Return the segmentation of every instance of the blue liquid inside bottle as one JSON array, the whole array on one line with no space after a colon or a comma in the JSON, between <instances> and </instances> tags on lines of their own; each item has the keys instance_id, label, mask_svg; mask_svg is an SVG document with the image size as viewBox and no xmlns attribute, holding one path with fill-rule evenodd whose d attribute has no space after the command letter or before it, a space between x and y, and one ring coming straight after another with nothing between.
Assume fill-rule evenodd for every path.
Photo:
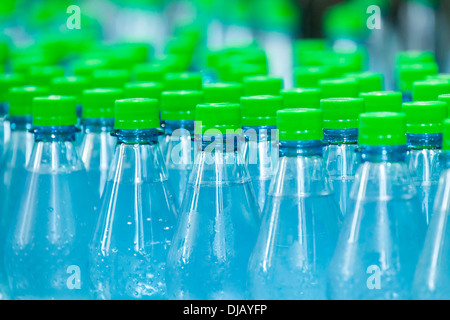
<instances>
[{"instance_id":1,"label":"blue liquid inside bottle","mask_svg":"<svg viewBox=\"0 0 450 320\"><path fill-rule=\"evenodd\" d=\"M437 190L440 175L445 165L445 161L442 156L442 152L440 149L442 145L442 133L436 133L434 134L408 134L408 149L406 161L411 173L415 185L419 193L419 198L421 202L421 208L428 224L431 218L435 197Z\"/></svg>"},{"instance_id":2,"label":"blue liquid inside bottle","mask_svg":"<svg viewBox=\"0 0 450 320\"><path fill-rule=\"evenodd\" d=\"M322 158L323 143L319 140L310 141L282 141L280 145L280 159L276 173L272 181L262 218L258 240L249 263L249 279L252 297L256 299L326 299L326 291L327 271L337 240L341 219L341 214L333 195L331 180L326 171L325 164Z\"/></svg>"},{"instance_id":3,"label":"blue liquid inside bottle","mask_svg":"<svg viewBox=\"0 0 450 320\"><path fill-rule=\"evenodd\" d=\"M77 129L72 125L62 127L35 127L35 140L30 159L23 178L25 182L20 197L16 199L18 211L10 213L13 217L5 249L5 264L13 299L90 299L88 267L88 251L87 247L95 217L93 207L96 197L88 182L87 174L75 146L75 133Z\"/></svg>"},{"instance_id":4,"label":"blue liquid inside bottle","mask_svg":"<svg viewBox=\"0 0 450 320\"><path fill-rule=\"evenodd\" d=\"M243 154L245 163L249 171L256 197L257 197L259 206L261 212L264 208L265 201L269 190L270 182L275 172L278 160L278 143L275 132L275 126L267 126L263 127L243 127L245 135L245 142L243 146Z\"/></svg>"},{"instance_id":5,"label":"blue liquid inside bottle","mask_svg":"<svg viewBox=\"0 0 450 320\"><path fill-rule=\"evenodd\" d=\"M419 253L422 247L426 228L426 221L421 211L417 192L405 162L406 146L364 146L361 151L362 163L357 172L350 196L352 209L345 218L334 256L330 265L328 294L331 299L410 299L413 277Z\"/></svg>"},{"instance_id":6,"label":"blue liquid inside bottle","mask_svg":"<svg viewBox=\"0 0 450 320\"><path fill-rule=\"evenodd\" d=\"M255 246L259 222L259 211L249 175L241 154L237 148L237 142L231 143L222 143L224 137L216 136L214 142L206 142L205 136L201 151L197 154L194 166L190 176L185 196L181 208L179 219L172 246L169 252L167 270L169 297L173 299L244 299L248 298L246 270L251 252Z\"/></svg>"},{"instance_id":7,"label":"blue liquid inside bottle","mask_svg":"<svg viewBox=\"0 0 450 320\"><path fill-rule=\"evenodd\" d=\"M176 202L168 182L167 173L158 143L158 133L156 129L137 129L135 130L120 130L114 131L118 141L102 200L103 202L94 238L90 246L91 254L91 278L96 290L96 297L100 299L166 299L166 281L165 273L167 253L171 244L176 217Z\"/></svg>"},{"instance_id":8,"label":"blue liquid inside bottle","mask_svg":"<svg viewBox=\"0 0 450 320\"><path fill-rule=\"evenodd\" d=\"M0 102L0 161L3 156L7 145L9 141L10 133L10 126L9 122L6 118L7 107L5 103Z\"/></svg>"},{"instance_id":9,"label":"blue liquid inside bottle","mask_svg":"<svg viewBox=\"0 0 450 320\"><path fill-rule=\"evenodd\" d=\"M82 120L83 132L84 132L82 141L80 147L80 154L83 162L88 173L89 178L94 188L97 192L98 199L100 200L102 194L106 183L108 171L113 157L116 138L110 134L113 131L114 119L104 119L87 118Z\"/></svg>"},{"instance_id":10,"label":"blue liquid inside bottle","mask_svg":"<svg viewBox=\"0 0 450 320\"><path fill-rule=\"evenodd\" d=\"M355 175L360 163L360 156L358 152L357 138L358 134L358 129L324 129L324 137L328 144L324 147L324 161L326 166L326 170L332 179L335 200L339 205L343 216L346 216L349 210L350 192L354 179Z\"/></svg>"}]
</instances>

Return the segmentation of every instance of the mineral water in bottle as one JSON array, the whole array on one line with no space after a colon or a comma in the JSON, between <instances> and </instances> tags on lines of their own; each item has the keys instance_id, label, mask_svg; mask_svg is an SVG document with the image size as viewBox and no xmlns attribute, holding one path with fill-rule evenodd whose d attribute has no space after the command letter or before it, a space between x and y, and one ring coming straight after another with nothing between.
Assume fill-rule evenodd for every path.
<instances>
[{"instance_id":1,"label":"mineral water in bottle","mask_svg":"<svg viewBox=\"0 0 450 320\"><path fill-rule=\"evenodd\" d=\"M263 213L258 239L250 260L248 271L251 294L253 299L326 299L326 272L336 244L341 220L341 213L332 193L332 182L326 170L326 166L322 156L323 149L322 110L303 108L301 109L285 109L278 112L277 126L280 139L280 158L276 172L271 183Z\"/></svg>"},{"instance_id":2,"label":"mineral water in bottle","mask_svg":"<svg viewBox=\"0 0 450 320\"><path fill-rule=\"evenodd\" d=\"M10 285L12 299L89 299L88 243L95 219L93 207L97 197L89 183L88 177L75 145L76 122L76 103L74 97L50 96L34 98L33 106L34 144L24 178L25 182L20 197L16 199L18 211L9 213L13 216L5 248L5 263Z\"/></svg>"},{"instance_id":3,"label":"mineral water in bottle","mask_svg":"<svg viewBox=\"0 0 450 320\"><path fill-rule=\"evenodd\" d=\"M166 299L166 279L165 274L167 253L171 244L176 216L176 202L168 182L168 177L164 162L158 143L158 134L159 120L158 103L156 99L135 98L116 101L115 114L114 133L118 140L102 199L102 204L96 229L90 247L91 258L90 273L96 297L100 299Z\"/></svg>"},{"instance_id":4,"label":"mineral water in bottle","mask_svg":"<svg viewBox=\"0 0 450 320\"><path fill-rule=\"evenodd\" d=\"M248 172L241 154L237 148L236 138L240 135L241 127L240 108L238 104L224 103L222 104L201 104L196 107L196 122L195 133L201 135L201 150L197 153L195 162L181 207L179 219L172 246L169 252L167 271L169 297L173 299L243 299L248 298L246 270L251 252L255 244L257 235L259 210Z\"/></svg>"},{"instance_id":5,"label":"mineral water in bottle","mask_svg":"<svg viewBox=\"0 0 450 320\"><path fill-rule=\"evenodd\" d=\"M427 222L421 211L417 192L405 161L407 148L406 129L406 116L402 113L374 112L360 114L358 143L361 148L361 164L357 171L350 195L352 209L345 217L334 255L329 268L328 294L331 299L409 299L411 295L411 288L414 272L424 237Z\"/></svg>"}]
</instances>

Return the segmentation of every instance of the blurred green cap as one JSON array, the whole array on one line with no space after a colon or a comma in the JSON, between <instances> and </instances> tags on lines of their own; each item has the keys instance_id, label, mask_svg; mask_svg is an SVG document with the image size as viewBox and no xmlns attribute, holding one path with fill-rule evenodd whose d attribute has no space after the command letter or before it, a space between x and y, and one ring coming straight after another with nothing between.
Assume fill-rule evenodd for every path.
<instances>
[{"instance_id":1,"label":"blurred green cap","mask_svg":"<svg viewBox=\"0 0 450 320\"><path fill-rule=\"evenodd\" d=\"M402 106L402 93L393 91L380 91L376 92L361 93L360 97L364 99L365 103L365 112L401 112Z\"/></svg>"},{"instance_id":2,"label":"blurred green cap","mask_svg":"<svg viewBox=\"0 0 450 320\"><path fill-rule=\"evenodd\" d=\"M355 79L349 78L339 78L335 79L324 79L319 81L319 86L322 92L322 98L324 99L328 98L341 97L350 97L355 98L359 96L359 88L358 83Z\"/></svg>"},{"instance_id":3,"label":"blurred green cap","mask_svg":"<svg viewBox=\"0 0 450 320\"><path fill-rule=\"evenodd\" d=\"M132 98L128 99L124 99L116 100L115 105L115 129L124 129L128 130L139 129L154 129L160 127L158 100L145 98Z\"/></svg>"},{"instance_id":4,"label":"blurred green cap","mask_svg":"<svg viewBox=\"0 0 450 320\"><path fill-rule=\"evenodd\" d=\"M58 77L53 79L50 86L50 90L52 94L66 96L73 96L77 99L77 103L81 103L81 98L83 91L90 87L90 82L88 78L77 76L69 76L67 77Z\"/></svg>"},{"instance_id":5,"label":"blurred green cap","mask_svg":"<svg viewBox=\"0 0 450 320\"><path fill-rule=\"evenodd\" d=\"M382 73L366 72L361 72L359 73L351 73L345 74L345 77L352 78L358 82L359 86L359 90L361 93L366 92L382 91L384 87L384 76Z\"/></svg>"},{"instance_id":6,"label":"blurred green cap","mask_svg":"<svg viewBox=\"0 0 450 320\"><path fill-rule=\"evenodd\" d=\"M123 90L119 89L111 88L96 88L94 89L90 89L84 90L82 95L83 107L82 114L83 118L114 118L115 114L115 101L121 99L123 96Z\"/></svg>"},{"instance_id":7,"label":"blurred green cap","mask_svg":"<svg viewBox=\"0 0 450 320\"><path fill-rule=\"evenodd\" d=\"M210 135L219 134L225 135L227 134L241 132L241 116L240 105L235 103L206 103L197 105L195 112L195 120L196 118L195 131L196 134L212 134Z\"/></svg>"},{"instance_id":8,"label":"blurred green cap","mask_svg":"<svg viewBox=\"0 0 450 320\"><path fill-rule=\"evenodd\" d=\"M10 88L15 87L21 86L25 85L26 81L24 76L20 74L10 73L12 74L0 74L0 101L3 102L8 100L8 92Z\"/></svg>"},{"instance_id":9,"label":"blurred green cap","mask_svg":"<svg viewBox=\"0 0 450 320\"><path fill-rule=\"evenodd\" d=\"M205 101L207 103L239 103L244 91L242 83L230 82L218 82L216 83L204 84L203 89Z\"/></svg>"},{"instance_id":10,"label":"blurred green cap","mask_svg":"<svg viewBox=\"0 0 450 320\"><path fill-rule=\"evenodd\" d=\"M24 86L20 87L14 87L10 88L8 94L7 93L9 104L9 116L21 116L32 115L33 111L33 98L38 97L48 96L49 92L48 88L43 87L29 86Z\"/></svg>"},{"instance_id":11,"label":"blurred green cap","mask_svg":"<svg viewBox=\"0 0 450 320\"><path fill-rule=\"evenodd\" d=\"M412 134L433 133L442 133L442 124L444 119L447 118L447 103L440 101L421 101L419 102L403 103L402 111L406 114L407 132Z\"/></svg>"},{"instance_id":12,"label":"blurred green cap","mask_svg":"<svg viewBox=\"0 0 450 320\"><path fill-rule=\"evenodd\" d=\"M278 78L266 76L252 76L244 78L244 96L271 95L279 95L281 90L283 89L283 78Z\"/></svg>"},{"instance_id":13,"label":"blurred green cap","mask_svg":"<svg viewBox=\"0 0 450 320\"><path fill-rule=\"evenodd\" d=\"M359 115L364 112L364 100L361 98L330 98L328 99L322 99L320 103L324 121L323 126L324 129L353 129L358 128L359 120Z\"/></svg>"},{"instance_id":14,"label":"blurred green cap","mask_svg":"<svg viewBox=\"0 0 450 320\"><path fill-rule=\"evenodd\" d=\"M284 108L309 108L318 109L320 108L321 90L318 88L294 88L292 89L285 89L280 91L280 95L282 96L283 100L283 104Z\"/></svg>"},{"instance_id":15,"label":"blurred green cap","mask_svg":"<svg viewBox=\"0 0 450 320\"><path fill-rule=\"evenodd\" d=\"M116 88L123 89L126 83L130 81L130 74L128 70L122 69L101 69L93 71L92 82L92 88Z\"/></svg>"},{"instance_id":16,"label":"blurred green cap","mask_svg":"<svg viewBox=\"0 0 450 320\"><path fill-rule=\"evenodd\" d=\"M277 117L277 111L283 107L283 100L281 96L267 95L259 95L257 96L250 96L242 97L240 101L241 107L241 115L242 119L241 121L243 126L250 126L254 127L261 126L275 126Z\"/></svg>"},{"instance_id":17,"label":"blurred green cap","mask_svg":"<svg viewBox=\"0 0 450 320\"><path fill-rule=\"evenodd\" d=\"M418 81L414 82L413 87L413 101L437 101L439 96L443 94L450 94L450 82L443 80L424 80L422 81Z\"/></svg>"},{"instance_id":18,"label":"blurred green cap","mask_svg":"<svg viewBox=\"0 0 450 320\"><path fill-rule=\"evenodd\" d=\"M277 128L279 132L279 141L294 141L317 140L323 140L323 112L319 109L297 108L290 108L277 111Z\"/></svg>"},{"instance_id":19,"label":"blurred green cap","mask_svg":"<svg viewBox=\"0 0 450 320\"><path fill-rule=\"evenodd\" d=\"M404 113L386 112L370 112L368 113L364 113L360 115L359 124L359 129L358 144L361 145L378 146L401 145L405 145L407 141L406 130L406 116Z\"/></svg>"},{"instance_id":20,"label":"blurred green cap","mask_svg":"<svg viewBox=\"0 0 450 320\"><path fill-rule=\"evenodd\" d=\"M183 73L170 73L166 74L165 79L165 89L168 91L191 90L198 91L202 91L202 77L200 73L190 73L187 72Z\"/></svg>"},{"instance_id":21,"label":"blurred green cap","mask_svg":"<svg viewBox=\"0 0 450 320\"><path fill-rule=\"evenodd\" d=\"M331 69L327 66L305 66L299 67L294 69L294 82L296 87L307 88L319 88L319 81L323 79L331 78Z\"/></svg>"},{"instance_id":22,"label":"blurred green cap","mask_svg":"<svg viewBox=\"0 0 450 320\"><path fill-rule=\"evenodd\" d=\"M172 121L187 120L195 120L195 114L196 106L204 102L204 97L203 92L199 91L164 91L161 96L161 119L166 120Z\"/></svg>"},{"instance_id":23,"label":"blurred green cap","mask_svg":"<svg viewBox=\"0 0 450 320\"><path fill-rule=\"evenodd\" d=\"M125 85L125 98L142 98L159 99L161 98L161 94L164 90L164 86L162 83L154 82L130 82Z\"/></svg>"}]
</instances>

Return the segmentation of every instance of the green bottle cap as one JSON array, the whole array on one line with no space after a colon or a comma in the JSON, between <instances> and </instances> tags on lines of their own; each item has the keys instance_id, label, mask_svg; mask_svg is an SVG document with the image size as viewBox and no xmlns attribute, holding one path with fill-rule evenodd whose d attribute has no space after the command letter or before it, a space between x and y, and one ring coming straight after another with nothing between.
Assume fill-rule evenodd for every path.
<instances>
[{"instance_id":1,"label":"green bottle cap","mask_svg":"<svg viewBox=\"0 0 450 320\"><path fill-rule=\"evenodd\" d=\"M85 77L73 76L69 76L67 77L58 77L53 79L51 83L50 89L51 93L57 95L70 96L74 96L79 104L81 103L81 98L84 90L88 89L90 87L90 83L89 79Z\"/></svg>"},{"instance_id":2,"label":"green bottle cap","mask_svg":"<svg viewBox=\"0 0 450 320\"><path fill-rule=\"evenodd\" d=\"M46 97L36 97L33 101L33 126L71 126L77 124L76 105L76 101L74 97L68 96L60 96L53 95Z\"/></svg>"},{"instance_id":3,"label":"green bottle cap","mask_svg":"<svg viewBox=\"0 0 450 320\"><path fill-rule=\"evenodd\" d=\"M442 80L425 80L423 81L418 81L414 82L413 87L413 101L437 101L439 96L443 94L450 94L450 83L446 81Z\"/></svg>"},{"instance_id":4,"label":"green bottle cap","mask_svg":"<svg viewBox=\"0 0 450 320\"><path fill-rule=\"evenodd\" d=\"M428 133L442 133L442 122L447 116L447 103L440 101L422 101L418 102L404 103L402 110L406 115L407 133L415 134Z\"/></svg>"},{"instance_id":5,"label":"green bottle cap","mask_svg":"<svg viewBox=\"0 0 450 320\"><path fill-rule=\"evenodd\" d=\"M294 82L296 87L307 88L319 88L319 81L323 79L331 78L331 71L330 67L326 66L307 66L305 67L299 67L294 70Z\"/></svg>"},{"instance_id":6,"label":"green bottle cap","mask_svg":"<svg viewBox=\"0 0 450 320\"><path fill-rule=\"evenodd\" d=\"M411 64L418 63L435 62L436 58L434 53L430 51L403 51L396 54L396 64Z\"/></svg>"},{"instance_id":7,"label":"green bottle cap","mask_svg":"<svg viewBox=\"0 0 450 320\"><path fill-rule=\"evenodd\" d=\"M165 89L168 91L190 90L197 91L202 91L202 77L200 73L189 73L168 73L165 78Z\"/></svg>"},{"instance_id":8,"label":"green bottle cap","mask_svg":"<svg viewBox=\"0 0 450 320\"><path fill-rule=\"evenodd\" d=\"M345 77L356 79L359 85L359 89L361 93L366 92L382 91L384 88L384 76L382 73L366 72L362 72L358 73L349 73L345 74Z\"/></svg>"},{"instance_id":9,"label":"green bottle cap","mask_svg":"<svg viewBox=\"0 0 450 320\"><path fill-rule=\"evenodd\" d=\"M126 83L130 81L130 74L127 70L123 69L101 69L93 71L92 84L92 88L114 88L123 89Z\"/></svg>"},{"instance_id":10,"label":"green bottle cap","mask_svg":"<svg viewBox=\"0 0 450 320\"><path fill-rule=\"evenodd\" d=\"M196 122L195 127L195 134L209 134L214 135L221 134L223 135L241 132L241 116L240 105L235 103L206 103L197 105L195 112L196 113L195 118Z\"/></svg>"},{"instance_id":11,"label":"green bottle cap","mask_svg":"<svg viewBox=\"0 0 450 320\"><path fill-rule=\"evenodd\" d=\"M450 115L450 94L443 94L445 95L441 95L438 97L438 101L446 102L447 104L448 110Z\"/></svg>"},{"instance_id":12,"label":"green bottle cap","mask_svg":"<svg viewBox=\"0 0 450 320\"><path fill-rule=\"evenodd\" d=\"M82 97L83 107L82 114L83 118L114 118L115 114L115 101L121 99L123 96L123 90L119 89L111 88L96 88L94 89L88 89L83 91Z\"/></svg>"},{"instance_id":13,"label":"green bottle cap","mask_svg":"<svg viewBox=\"0 0 450 320\"><path fill-rule=\"evenodd\" d=\"M402 106L402 92L386 91L380 91L378 92L361 93L360 97L364 99L365 103L365 112L401 112Z\"/></svg>"},{"instance_id":14,"label":"green bottle cap","mask_svg":"<svg viewBox=\"0 0 450 320\"><path fill-rule=\"evenodd\" d=\"M323 112L324 123L323 126L324 129L354 129L358 128L359 120L359 115L364 112L364 99L360 98L331 98L327 99L322 99L320 104Z\"/></svg>"},{"instance_id":15,"label":"green bottle cap","mask_svg":"<svg viewBox=\"0 0 450 320\"><path fill-rule=\"evenodd\" d=\"M276 116L278 110L282 109L283 105L283 99L281 96L263 95L255 96L242 97L240 102L241 106L241 115L242 119L241 121L243 126L249 126L253 127L262 126L275 126L276 124L277 114Z\"/></svg>"},{"instance_id":16,"label":"green bottle cap","mask_svg":"<svg viewBox=\"0 0 450 320\"><path fill-rule=\"evenodd\" d=\"M439 73L441 74L431 75L427 76L426 79L427 80L441 80L446 81L450 83L450 73Z\"/></svg>"},{"instance_id":17,"label":"green bottle cap","mask_svg":"<svg viewBox=\"0 0 450 320\"><path fill-rule=\"evenodd\" d=\"M417 81L425 80L427 76L432 75L436 75L438 72L438 65L434 62L428 62L430 63L414 64L405 64L397 66L397 76L399 83L398 87L399 87L401 91L411 91L413 88L413 83Z\"/></svg>"},{"instance_id":18,"label":"green bottle cap","mask_svg":"<svg viewBox=\"0 0 450 320\"><path fill-rule=\"evenodd\" d=\"M443 149L446 151L450 151L450 119L445 119L443 123Z\"/></svg>"},{"instance_id":19,"label":"green bottle cap","mask_svg":"<svg viewBox=\"0 0 450 320\"><path fill-rule=\"evenodd\" d=\"M318 109L320 108L321 90L317 88L295 88L291 89L285 89L280 91L280 94L283 98L283 104L284 108L309 108Z\"/></svg>"},{"instance_id":20,"label":"green bottle cap","mask_svg":"<svg viewBox=\"0 0 450 320\"><path fill-rule=\"evenodd\" d=\"M12 74L0 74L0 102L4 102L8 100L8 93L10 89L11 88L25 85L26 81L25 82L25 78L23 75L11 73Z\"/></svg>"},{"instance_id":21,"label":"green bottle cap","mask_svg":"<svg viewBox=\"0 0 450 320\"><path fill-rule=\"evenodd\" d=\"M27 74L29 73L31 67L34 66L44 66L48 65L48 61L42 56L39 55L35 56L21 56L16 58L12 60L12 69L14 73Z\"/></svg>"},{"instance_id":22,"label":"green bottle cap","mask_svg":"<svg viewBox=\"0 0 450 320\"><path fill-rule=\"evenodd\" d=\"M358 83L356 80L349 78L340 78L336 79L325 79L319 81L319 86L322 92L322 98L324 99L328 98L341 97L346 97L357 98L359 95L359 90Z\"/></svg>"},{"instance_id":23,"label":"green bottle cap","mask_svg":"<svg viewBox=\"0 0 450 320\"><path fill-rule=\"evenodd\" d=\"M126 99L116 100L115 105L115 129L125 129L129 130L138 129L152 129L160 127L158 100L154 99L140 98L132 98L130 99Z\"/></svg>"},{"instance_id":24,"label":"green bottle cap","mask_svg":"<svg viewBox=\"0 0 450 320\"><path fill-rule=\"evenodd\" d=\"M29 81L28 82L32 85L50 87L51 83L54 78L64 76L64 69L60 66L31 66L28 76Z\"/></svg>"},{"instance_id":25,"label":"green bottle cap","mask_svg":"<svg viewBox=\"0 0 450 320\"><path fill-rule=\"evenodd\" d=\"M48 88L43 87L29 86L24 86L20 87L11 87L8 93L9 109L9 116L21 116L32 115L33 109L33 99L36 97L48 96L49 92Z\"/></svg>"},{"instance_id":26,"label":"green bottle cap","mask_svg":"<svg viewBox=\"0 0 450 320\"><path fill-rule=\"evenodd\" d=\"M361 114L359 120L359 131L358 144L361 145L377 146L400 145L405 145L407 141L406 130L406 116L404 113L386 112L370 112Z\"/></svg>"},{"instance_id":27,"label":"green bottle cap","mask_svg":"<svg viewBox=\"0 0 450 320\"><path fill-rule=\"evenodd\" d=\"M165 81L165 76L168 72L166 64L161 63L150 63L146 64L140 64L135 66L134 71L135 77L137 81L156 82L161 82L161 83Z\"/></svg>"},{"instance_id":28,"label":"green bottle cap","mask_svg":"<svg viewBox=\"0 0 450 320\"><path fill-rule=\"evenodd\" d=\"M244 96L271 95L279 95L281 90L283 89L283 79L279 78L264 76L253 76L244 78Z\"/></svg>"},{"instance_id":29,"label":"green bottle cap","mask_svg":"<svg viewBox=\"0 0 450 320\"><path fill-rule=\"evenodd\" d=\"M267 66L263 64L247 63L231 64L227 63L219 68L219 72L221 81L228 82L237 82L242 83L244 79L249 76L263 75L267 75ZM233 65L232 69L229 65Z\"/></svg>"},{"instance_id":30,"label":"green bottle cap","mask_svg":"<svg viewBox=\"0 0 450 320\"><path fill-rule=\"evenodd\" d=\"M231 82L218 82L216 83L211 83L203 85L204 98L206 103L239 103L240 99L243 95L243 85L239 83Z\"/></svg>"},{"instance_id":31,"label":"green bottle cap","mask_svg":"<svg viewBox=\"0 0 450 320\"><path fill-rule=\"evenodd\" d=\"M203 103L204 99L203 92L199 91L164 91L161 96L161 119L170 121L191 120L195 120L195 114L196 106Z\"/></svg>"},{"instance_id":32,"label":"green bottle cap","mask_svg":"<svg viewBox=\"0 0 450 320\"><path fill-rule=\"evenodd\" d=\"M279 132L279 141L294 141L317 140L323 140L323 112L319 109L297 108L291 108L277 111L277 128Z\"/></svg>"},{"instance_id":33,"label":"green bottle cap","mask_svg":"<svg viewBox=\"0 0 450 320\"><path fill-rule=\"evenodd\" d=\"M160 100L161 94L164 90L164 86L162 83L154 82L130 82L125 85L125 98L145 98L156 99Z\"/></svg>"},{"instance_id":34,"label":"green bottle cap","mask_svg":"<svg viewBox=\"0 0 450 320\"><path fill-rule=\"evenodd\" d=\"M83 59L75 61L71 66L74 75L77 76L87 77L89 78L93 76L94 71L101 69L106 69L107 67L107 61L103 59L100 59L97 58L93 59Z\"/></svg>"}]
</instances>

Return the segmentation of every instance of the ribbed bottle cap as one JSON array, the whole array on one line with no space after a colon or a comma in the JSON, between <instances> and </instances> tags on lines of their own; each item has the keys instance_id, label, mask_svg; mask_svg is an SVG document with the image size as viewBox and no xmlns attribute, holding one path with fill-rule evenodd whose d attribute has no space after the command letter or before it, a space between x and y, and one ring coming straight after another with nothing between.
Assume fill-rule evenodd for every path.
<instances>
[{"instance_id":1,"label":"ribbed bottle cap","mask_svg":"<svg viewBox=\"0 0 450 320\"><path fill-rule=\"evenodd\" d=\"M202 91L202 77L200 73L189 73L168 73L165 77L165 89L168 91L190 90L197 91Z\"/></svg>"},{"instance_id":2,"label":"ribbed bottle cap","mask_svg":"<svg viewBox=\"0 0 450 320\"><path fill-rule=\"evenodd\" d=\"M378 92L361 93L360 96L364 99L365 103L365 112L401 112L402 104L402 96L401 92L389 91L380 91Z\"/></svg>"},{"instance_id":3,"label":"ribbed bottle cap","mask_svg":"<svg viewBox=\"0 0 450 320\"><path fill-rule=\"evenodd\" d=\"M83 91L82 100L83 104L83 108L82 113L83 118L114 118L115 114L115 101L121 99L123 96L123 92L121 89L109 88L97 88L93 89L88 89Z\"/></svg>"},{"instance_id":4,"label":"ribbed bottle cap","mask_svg":"<svg viewBox=\"0 0 450 320\"><path fill-rule=\"evenodd\" d=\"M11 88L25 85L26 82L24 76L19 74L0 74L0 102L3 102L8 100L8 93L10 89Z\"/></svg>"},{"instance_id":5,"label":"ribbed bottle cap","mask_svg":"<svg viewBox=\"0 0 450 320\"><path fill-rule=\"evenodd\" d=\"M450 84L448 81L440 80L425 80L423 81L418 81L414 82L413 87L413 101L437 101L439 96L443 94L450 94Z\"/></svg>"},{"instance_id":6,"label":"ribbed bottle cap","mask_svg":"<svg viewBox=\"0 0 450 320\"><path fill-rule=\"evenodd\" d=\"M321 90L318 88L295 88L291 89L287 89L281 90L280 94L283 99L283 104L284 108L311 108L318 109L320 108Z\"/></svg>"},{"instance_id":7,"label":"ribbed bottle cap","mask_svg":"<svg viewBox=\"0 0 450 320\"><path fill-rule=\"evenodd\" d=\"M130 81L130 74L128 70L122 69L101 69L93 71L92 82L92 88L116 88L123 89L126 83Z\"/></svg>"},{"instance_id":8,"label":"ribbed bottle cap","mask_svg":"<svg viewBox=\"0 0 450 320\"><path fill-rule=\"evenodd\" d=\"M294 82L296 87L307 88L319 88L319 81L323 79L331 78L331 71L330 67L326 66L307 66L305 67L299 67L294 70Z\"/></svg>"},{"instance_id":9,"label":"ribbed bottle cap","mask_svg":"<svg viewBox=\"0 0 450 320\"><path fill-rule=\"evenodd\" d=\"M291 108L277 111L277 128L279 132L279 141L294 141L315 140L319 140L323 139L323 112L319 109L297 108L297 109Z\"/></svg>"},{"instance_id":10,"label":"ribbed bottle cap","mask_svg":"<svg viewBox=\"0 0 450 320\"><path fill-rule=\"evenodd\" d=\"M162 63L149 63L147 64L140 64L135 66L134 71L135 77L137 81L139 81L164 82L167 72L167 66Z\"/></svg>"},{"instance_id":11,"label":"ribbed bottle cap","mask_svg":"<svg viewBox=\"0 0 450 320\"><path fill-rule=\"evenodd\" d=\"M14 87L10 89L7 95L9 103L9 116L20 116L31 115L33 110L33 98L38 97L47 96L49 93L48 88L43 87L29 86L25 86L21 87Z\"/></svg>"},{"instance_id":12,"label":"ribbed bottle cap","mask_svg":"<svg viewBox=\"0 0 450 320\"><path fill-rule=\"evenodd\" d=\"M445 119L443 123L443 149L446 151L450 151L450 119Z\"/></svg>"},{"instance_id":13,"label":"ribbed bottle cap","mask_svg":"<svg viewBox=\"0 0 450 320\"><path fill-rule=\"evenodd\" d=\"M83 91L90 87L90 83L89 79L85 77L75 76L69 76L67 77L58 77L53 79L51 83L50 89L51 93L57 95L69 96L73 96L77 99L77 103L81 103L81 98Z\"/></svg>"},{"instance_id":14,"label":"ribbed bottle cap","mask_svg":"<svg viewBox=\"0 0 450 320\"><path fill-rule=\"evenodd\" d=\"M132 98L130 99L126 99L116 100L115 105L115 129L125 129L129 130L138 129L152 129L160 127L158 100L154 99L140 98Z\"/></svg>"},{"instance_id":15,"label":"ribbed bottle cap","mask_svg":"<svg viewBox=\"0 0 450 320\"><path fill-rule=\"evenodd\" d=\"M434 62L428 62L430 63L412 64L405 64L397 66L397 76L399 81L399 85L400 90L405 91L409 91L413 89L413 83L417 81L425 80L428 75L434 75L438 73L438 65Z\"/></svg>"},{"instance_id":16,"label":"ribbed bottle cap","mask_svg":"<svg viewBox=\"0 0 450 320\"><path fill-rule=\"evenodd\" d=\"M244 78L244 96L271 95L279 95L281 90L283 89L283 78L278 78L266 76L252 76Z\"/></svg>"},{"instance_id":17,"label":"ribbed bottle cap","mask_svg":"<svg viewBox=\"0 0 450 320\"><path fill-rule=\"evenodd\" d=\"M241 121L243 126L275 126L277 117L277 111L283 107L283 100L281 96L261 95L257 96L242 97L240 102L241 106L241 115L242 119Z\"/></svg>"},{"instance_id":18,"label":"ribbed bottle cap","mask_svg":"<svg viewBox=\"0 0 450 320\"><path fill-rule=\"evenodd\" d=\"M242 84L234 82L219 82L217 83L212 83L203 85L204 98L206 103L239 103L244 91Z\"/></svg>"},{"instance_id":19,"label":"ribbed bottle cap","mask_svg":"<svg viewBox=\"0 0 450 320\"><path fill-rule=\"evenodd\" d=\"M353 129L358 128L359 119L359 115L364 112L364 100L361 98L330 98L321 100L321 108L323 112L324 123L323 126L324 129Z\"/></svg>"},{"instance_id":20,"label":"ribbed bottle cap","mask_svg":"<svg viewBox=\"0 0 450 320\"><path fill-rule=\"evenodd\" d=\"M366 72L361 72L359 73L351 73L345 74L345 77L352 78L358 81L359 86L359 90L361 93L366 92L382 91L384 87L384 76L382 73Z\"/></svg>"},{"instance_id":21,"label":"ribbed bottle cap","mask_svg":"<svg viewBox=\"0 0 450 320\"><path fill-rule=\"evenodd\" d=\"M359 96L359 88L358 83L356 80L349 78L340 78L336 79L325 79L319 81L319 86L322 92L322 98L324 99L328 98L341 97L348 97L355 98Z\"/></svg>"},{"instance_id":22,"label":"ribbed bottle cap","mask_svg":"<svg viewBox=\"0 0 450 320\"><path fill-rule=\"evenodd\" d=\"M220 134L224 135L231 132L238 132L241 128L241 113L239 104L233 103L207 103L197 105L195 112L196 113L195 118L196 119L195 130L195 134Z\"/></svg>"},{"instance_id":23,"label":"ribbed bottle cap","mask_svg":"<svg viewBox=\"0 0 450 320\"><path fill-rule=\"evenodd\" d=\"M161 118L164 120L171 120L175 121L184 120L195 120L195 115L196 105L204 103L204 97L202 91L164 91L161 96Z\"/></svg>"},{"instance_id":24,"label":"ribbed bottle cap","mask_svg":"<svg viewBox=\"0 0 450 320\"><path fill-rule=\"evenodd\" d=\"M447 116L447 103L440 101L421 101L419 102L403 103L402 111L406 114L407 133L417 134L426 133L442 133L442 122Z\"/></svg>"},{"instance_id":25,"label":"ribbed bottle cap","mask_svg":"<svg viewBox=\"0 0 450 320\"><path fill-rule=\"evenodd\" d=\"M32 85L40 86L49 87L51 83L54 78L64 76L64 69L60 66L31 66L28 76L29 81L28 82Z\"/></svg>"},{"instance_id":26,"label":"ribbed bottle cap","mask_svg":"<svg viewBox=\"0 0 450 320\"><path fill-rule=\"evenodd\" d=\"M164 90L164 86L162 83L154 82L130 82L125 85L125 98L142 98L159 99L161 98L161 94Z\"/></svg>"},{"instance_id":27,"label":"ribbed bottle cap","mask_svg":"<svg viewBox=\"0 0 450 320\"><path fill-rule=\"evenodd\" d=\"M433 62L436 60L435 55L433 52L429 51L403 51L396 54L396 64L409 64L420 63Z\"/></svg>"},{"instance_id":28,"label":"ribbed bottle cap","mask_svg":"<svg viewBox=\"0 0 450 320\"><path fill-rule=\"evenodd\" d=\"M35 97L33 101L33 126L69 126L76 125L77 121L76 108L76 101L74 97L68 96L60 96L53 95L45 97Z\"/></svg>"},{"instance_id":29,"label":"ribbed bottle cap","mask_svg":"<svg viewBox=\"0 0 450 320\"><path fill-rule=\"evenodd\" d=\"M370 112L361 114L359 120L359 130L358 145L365 145L380 146L391 145L405 145L407 141L406 132L406 116L404 113L384 112Z\"/></svg>"}]
</instances>

